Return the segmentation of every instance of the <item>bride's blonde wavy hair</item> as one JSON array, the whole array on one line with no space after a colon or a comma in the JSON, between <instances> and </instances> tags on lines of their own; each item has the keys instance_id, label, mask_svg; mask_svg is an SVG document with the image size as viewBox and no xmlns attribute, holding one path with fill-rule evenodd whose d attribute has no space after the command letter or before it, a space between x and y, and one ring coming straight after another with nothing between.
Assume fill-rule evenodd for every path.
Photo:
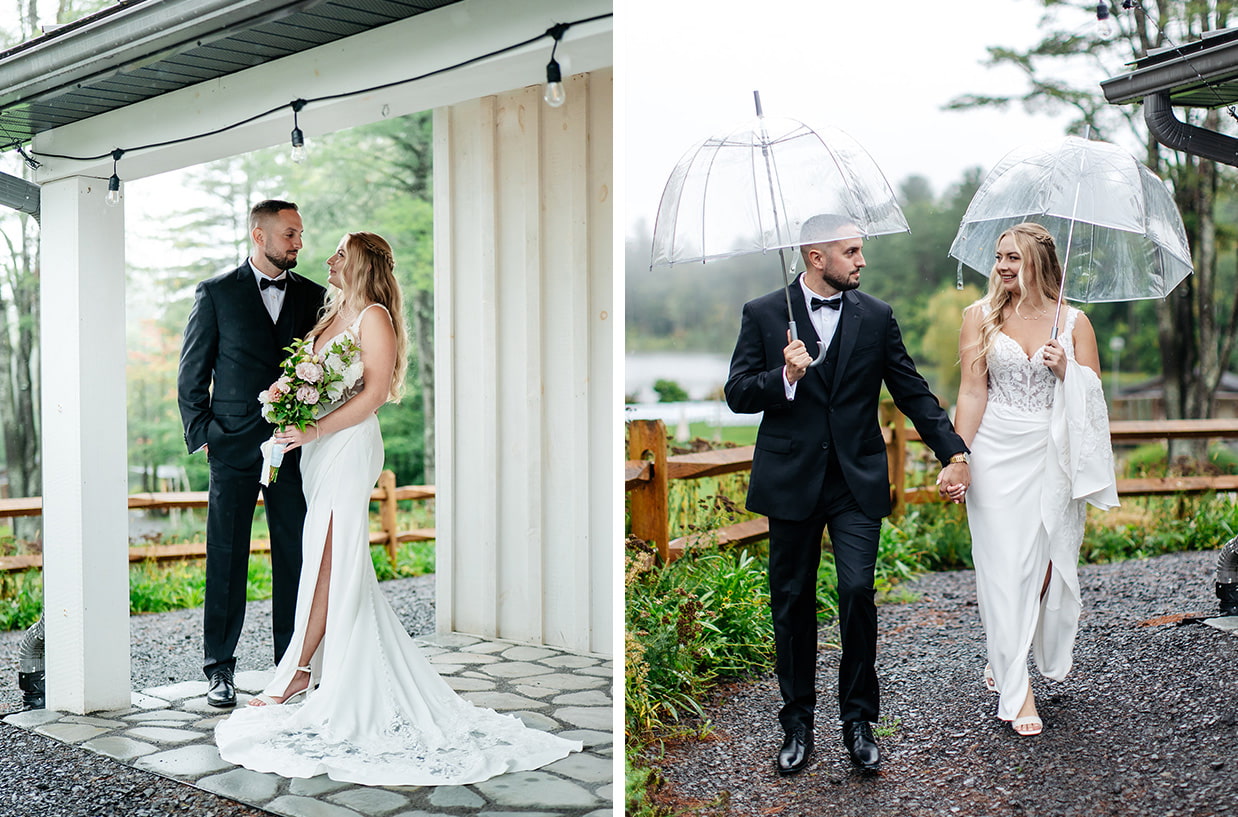
<instances>
[{"instance_id":1,"label":"bride's blonde wavy hair","mask_svg":"<svg viewBox=\"0 0 1238 817\"><path fill-rule=\"evenodd\" d=\"M1057 301L1062 281L1062 271L1053 237L1042 225L1032 222L1024 222L1011 227L999 236L998 243L1009 234L1012 238L1021 258L1018 280L1020 292L1027 293L1038 290L1048 300ZM988 305L988 314L982 319L976 365L983 366L989 352L1004 324L1004 307L1012 301L1012 294L1003 287L996 263L990 274L987 294L977 303Z\"/></svg>"},{"instance_id":2,"label":"bride's blonde wavy hair","mask_svg":"<svg viewBox=\"0 0 1238 817\"><path fill-rule=\"evenodd\" d=\"M345 287L331 292L319 320L312 333L317 336L342 312L346 315L355 315L371 303L381 304L389 312L396 335L396 358L389 390L389 401L397 402L402 398L407 364L407 337L401 291L394 275L395 261L390 244L379 235L368 232L351 232L346 235L344 243L345 259L341 271Z\"/></svg>"}]
</instances>

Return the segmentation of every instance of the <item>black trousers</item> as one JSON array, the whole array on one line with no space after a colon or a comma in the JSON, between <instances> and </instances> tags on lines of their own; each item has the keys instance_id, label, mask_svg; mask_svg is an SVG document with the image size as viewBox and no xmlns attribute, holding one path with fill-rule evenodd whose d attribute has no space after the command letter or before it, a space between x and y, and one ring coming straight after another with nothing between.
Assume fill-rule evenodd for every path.
<instances>
[{"instance_id":1,"label":"black trousers","mask_svg":"<svg viewBox=\"0 0 1238 817\"><path fill-rule=\"evenodd\" d=\"M875 666L877 629L874 581L881 520L861 512L832 455L822 492L809 517L801 522L770 518L769 578L776 651L776 671L783 702L778 718L786 731L801 723L812 730L816 697L815 674L817 649L816 589L823 531L828 527L837 568L839 619L842 653L839 670L840 720L846 721L878 721L879 691Z\"/></svg>"},{"instance_id":2,"label":"black trousers","mask_svg":"<svg viewBox=\"0 0 1238 817\"><path fill-rule=\"evenodd\" d=\"M306 510L299 465L300 453L299 449L285 456L276 482L264 488L259 483L260 463L246 469L236 469L214 458L210 459L210 481L208 497L206 579L204 606L204 671L208 677L217 667L236 668L235 650L241 633L245 613L250 537L258 494L262 490L270 534L272 569L272 623L275 663L279 662L290 641L294 628L297 590L302 558L302 534Z\"/></svg>"}]
</instances>

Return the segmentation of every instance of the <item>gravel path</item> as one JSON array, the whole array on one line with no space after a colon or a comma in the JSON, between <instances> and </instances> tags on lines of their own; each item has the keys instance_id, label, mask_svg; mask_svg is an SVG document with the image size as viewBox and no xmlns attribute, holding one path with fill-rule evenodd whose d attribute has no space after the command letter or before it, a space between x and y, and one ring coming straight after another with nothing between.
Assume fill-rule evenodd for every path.
<instances>
[{"instance_id":1,"label":"gravel path","mask_svg":"<svg viewBox=\"0 0 1238 817\"><path fill-rule=\"evenodd\" d=\"M1164 817L1238 814L1238 637L1181 617L1212 616L1219 610L1213 587L1217 551L1178 554L1080 569L1085 604L1072 673L1063 682L1049 682L1033 672L1033 686L1046 730L1039 738L1021 738L995 717L996 698L982 687L984 651L971 570L927 575L905 587L919 596L914 602L881 605L878 669L883 691L883 724L893 732L880 740L885 757L882 772L868 777L855 772L846 758L836 720L837 649L823 646L819 654L816 747L810 767L795 777L779 778L773 760L782 737L776 721L778 694L773 676L721 689L710 708L714 729L704 740L684 740L669 747L661 768L667 782L658 796L677 807L704 806L699 814L758 815L836 815L840 817L914 817L918 815L1119 815Z\"/></svg>"},{"instance_id":2,"label":"gravel path","mask_svg":"<svg viewBox=\"0 0 1238 817\"><path fill-rule=\"evenodd\" d=\"M103 756L0 722L0 816L7 817L159 817L166 815L192 815L196 817L263 817L267 814L185 784L121 764ZM201 608L134 617L130 618L132 683L135 690L179 681L204 679L201 668ZM434 632L434 575L382 582L382 588L411 635L418 636ZM250 602L238 651L238 671L271 667L273 657L270 636L270 602ZM22 632L0 633L0 715L20 710L22 697L17 685L17 655Z\"/></svg>"}]
</instances>

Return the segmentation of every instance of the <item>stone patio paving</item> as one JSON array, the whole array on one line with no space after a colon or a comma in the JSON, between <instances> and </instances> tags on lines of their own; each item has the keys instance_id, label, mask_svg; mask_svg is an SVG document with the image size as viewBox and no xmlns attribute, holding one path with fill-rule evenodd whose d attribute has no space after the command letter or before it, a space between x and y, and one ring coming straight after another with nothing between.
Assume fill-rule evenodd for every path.
<instances>
[{"instance_id":1,"label":"stone patio paving","mask_svg":"<svg viewBox=\"0 0 1238 817\"><path fill-rule=\"evenodd\" d=\"M613 813L613 661L606 657L455 634L416 638L424 653L454 689L475 704L516 715L528 725L584 742L584 750L536 771L507 774L475 785L443 787L375 787L336 782L324 776L307 779L289 779L236 767L221 759L213 741L213 726L227 714L205 705L206 681L188 681L134 692L131 709L83 716L44 710L21 712L4 717L7 722L275 814L293 817L443 817L466 814L493 817L612 817ZM271 672L244 672L237 675L238 705L265 686Z\"/></svg>"}]
</instances>

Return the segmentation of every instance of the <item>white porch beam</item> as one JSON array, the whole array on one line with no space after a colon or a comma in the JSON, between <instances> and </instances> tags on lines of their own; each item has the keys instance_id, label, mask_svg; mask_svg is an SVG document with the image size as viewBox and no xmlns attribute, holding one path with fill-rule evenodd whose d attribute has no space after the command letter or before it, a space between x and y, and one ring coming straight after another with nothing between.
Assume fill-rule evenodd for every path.
<instances>
[{"instance_id":1,"label":"white porch beam","mask_svg":"<svg viewBox=\"0 0 1238 817\"><path fill-rule=\"evenodd\" d=\"M106 185L90 178L69 178L42 186L41 333L44 576L46 705L49 709L79 713L125 708L130 705L130 675L125 347L124 208L105 206Z\"/></svg>"}]
</instances>

